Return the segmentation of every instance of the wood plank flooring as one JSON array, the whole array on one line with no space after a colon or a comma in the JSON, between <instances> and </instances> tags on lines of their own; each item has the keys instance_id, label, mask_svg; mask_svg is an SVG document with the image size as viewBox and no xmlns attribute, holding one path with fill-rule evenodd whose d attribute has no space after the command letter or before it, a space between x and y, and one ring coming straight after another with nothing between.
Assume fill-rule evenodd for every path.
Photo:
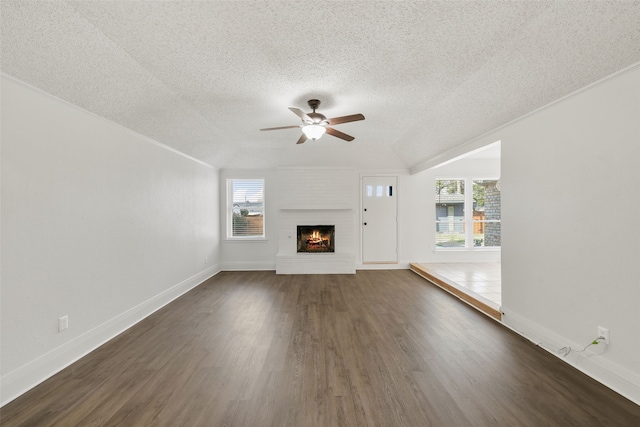
<instances>
[{"instance_id":1,"label":"wood plank flooring","mask_svg":"<svg viewBox=\"0 0 640 427\"><path fill-rule=\"evenodd\" d=\"M0 410L1 426L477 426L640 426L640 408L441 290L408 270L360 271L355 275L302 275L278 276L273 272L222 272Z\"/></svg>"}]
</instances>

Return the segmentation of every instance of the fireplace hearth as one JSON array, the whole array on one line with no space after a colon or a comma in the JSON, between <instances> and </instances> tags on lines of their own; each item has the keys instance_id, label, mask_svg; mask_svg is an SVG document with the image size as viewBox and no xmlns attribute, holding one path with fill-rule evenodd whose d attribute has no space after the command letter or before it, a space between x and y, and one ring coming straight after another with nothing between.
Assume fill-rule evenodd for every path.
<instances>
[{"instance_id":1,"label":"fireplace hearth","mask_svg":"<svg viewBox=\"0 0 640 427\"><path fill-rule=\"evenodd\" d=\"M297 253L331 253L335 252L335 225L299 225L297 228Z\"/></svg>"}]
</instances>

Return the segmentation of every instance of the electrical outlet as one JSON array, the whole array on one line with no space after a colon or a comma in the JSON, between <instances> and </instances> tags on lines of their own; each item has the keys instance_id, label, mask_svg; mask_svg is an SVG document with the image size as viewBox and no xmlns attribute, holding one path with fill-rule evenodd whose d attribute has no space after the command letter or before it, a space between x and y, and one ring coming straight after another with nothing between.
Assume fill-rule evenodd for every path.
<instances>
[{"instance_id":1,"label":"electrical outlet","mask_svg":"<svg viewBox=\"0 0 640 427\"><path fill-rule=\"evenodd\" d=\"M64 330L68 329L69 325L68 315L67 315L60 317L58 320L58 331L61 332Z\"/></svg>"},{"instance_id":2,"label":"electrical outlet","mask_svg":"<svg viewBox=\"0 0 640 427\"><path fill-rule=\"evenodd\" d=\"M609 329L599 326L598 327L598 332L597 330L598 338L602 337L605 340L600 340L600 342L603 342L608 345L610 344L610 338Z\"/></svg>"}]
</instances>

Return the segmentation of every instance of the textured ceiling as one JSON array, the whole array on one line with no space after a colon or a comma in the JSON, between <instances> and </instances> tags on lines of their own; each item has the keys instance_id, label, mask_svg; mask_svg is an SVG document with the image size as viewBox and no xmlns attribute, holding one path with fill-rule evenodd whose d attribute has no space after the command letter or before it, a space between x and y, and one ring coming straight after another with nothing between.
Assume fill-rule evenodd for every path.
<instances>
[{"instance_id":1,"label":"textured ceiling","mask_svg":"<svg viewBox=\"0 0 640 427\"><path fill-rule=\"evenodd\" d=\"M363 168L410 168L612 73L640 61L640 1L551 2L539 1L401 1L324 2L144 1L2 1L1 62L3 72L219 168L265 168L281 166L345 166ZM297 146L298 128L260 133L258 128L299 124L299 119L286 108L294 105L308 112L307 99L320 98L320 112L330 117L362 112L367 120L335 126L356 138L351 144L329 136Z\"/></svg>"}]
</instances>

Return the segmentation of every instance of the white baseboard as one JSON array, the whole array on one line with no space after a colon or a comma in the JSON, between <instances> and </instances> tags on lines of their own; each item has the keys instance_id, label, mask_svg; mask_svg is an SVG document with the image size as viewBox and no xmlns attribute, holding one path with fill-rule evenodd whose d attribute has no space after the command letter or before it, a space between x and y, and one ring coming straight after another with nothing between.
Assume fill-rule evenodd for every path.
<instances>
[{"instance_id":1,"label":"white baseboard","mask_svg":"<svg viewBox=\"0 0 640 427\"><path fill-rule=\"evenodd\" d=\"M275 270L276 268L275 261L231 261L221 263L221 271L254 271Z\"/></svg>"},{"instance_id":2,"label":"white baseboard","mask_svg":"<svg viewBox=\"0 0 640 427\"><path fill-rule=\"evenodd\" d=\"M8 403L44 381L142 320L161 308L218 273L220 269L219 265L214 265L166 290L159 294L75 338L10 372L0 378L0 407Z\"/></svg>"},{"instance_id":3,"label":"white baseboard","mask_svg":"<svg viewBox=\"0 0 640 427\"><path fill-rule=\"evenodd\" d=\"M411 268L409 262L400 262L393 264L364 264L360 263L356 265L356 270L386 270L407 269Z\"/></svg>"},{"instance_id":4,"label":"white baseboard","mask_svg":"<svg viewBox=\"0 0 640 427\"><path fill-rule=\"evenodd\" d=\"M547 351L604 385L640 406L640 375L629 370L601 356L606 355L606 346L599 349L594 346L594 351L588 351L581 353L572 351L565 357L558 352L561 348L568 346L574 349L582 349L586 344L576 343L514 312L502 308L503 315L502 320L503 324Z\"/></svg>"},{"instance_id":5,"label":"white baseboard","mask_svg":"<svg viewBox=\"0 0 640 427\"><path fill-rule=\"evenodd\" d=\"M235 261L231 262L223 262L221 265L221 271L254 271L277 270L276 266L276 262L266 261L255 261L251 262L239 261ZM355 264L355 270L385 270L406 269L410 268L410 262L400 262L396 264L365 264L359 263ZM349 274L353 274L353 271L349 271Z\"/></svg>"}]
</instances>

